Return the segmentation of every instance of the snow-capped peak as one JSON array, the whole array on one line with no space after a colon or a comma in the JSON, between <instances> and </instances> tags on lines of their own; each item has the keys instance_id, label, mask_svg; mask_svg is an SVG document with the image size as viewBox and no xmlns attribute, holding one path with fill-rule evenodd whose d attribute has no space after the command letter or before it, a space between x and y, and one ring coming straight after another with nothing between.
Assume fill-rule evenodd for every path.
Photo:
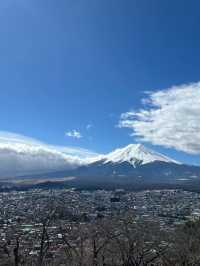
<instances>
[{"instance_id":1,"label":"snow-capped peak","mask_svg":"<svg viewBox=\"0 0 200 266\"><path fill-rule=\"evenodd\" d=\"M140 144L131 144L123 148L117 149L110 153L104 156L104 163L112 162L115 163L128 162L134 166L134 167L139 164L145 164L156 161L170 162L179 164L180 163L176 161L163 155L156 152L145 147L144 145Z\"/></svg>"}]
</instances>

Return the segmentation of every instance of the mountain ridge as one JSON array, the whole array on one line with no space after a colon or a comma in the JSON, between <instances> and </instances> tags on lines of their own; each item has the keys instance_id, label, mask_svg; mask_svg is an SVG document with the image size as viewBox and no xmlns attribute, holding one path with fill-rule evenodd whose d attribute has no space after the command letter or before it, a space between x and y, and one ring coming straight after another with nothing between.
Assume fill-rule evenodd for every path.
<instances>
[{"instance_id":1,"label":"mountain ridge","mask_svg":"<svg viewBox=\"0 0 200 266\"><path fill-rule=\"evenodd\" d=\"M43 179L48 178L54 181L59 178L74 177L66 181L67 185L74 187L86 186L87 187L92 187L97 185L103 188L109 185L116 185L119 187L145 185L149 186L161 184L176 185L184 185L188 182L192 183L196 182L200 182L200 167L183 164L161 154L153 151L140 144L130 144L130 145L116 150L106 155L102 155L95 158L91 161L84 164L75 169L58 171L46 173L42 173L37 175L21 176L21 179L31 178L32 180L37 179Z\"/></svg>"}]
</instances>

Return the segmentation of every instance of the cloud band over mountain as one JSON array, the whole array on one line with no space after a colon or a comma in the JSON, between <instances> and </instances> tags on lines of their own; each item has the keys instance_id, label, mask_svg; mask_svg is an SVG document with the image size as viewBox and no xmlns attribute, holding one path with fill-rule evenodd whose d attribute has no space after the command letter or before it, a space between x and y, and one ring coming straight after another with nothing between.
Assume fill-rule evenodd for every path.
<instances>
[{"instance_id":1,"label":"cloud band over mountain","mask_svg":"<svg viewBox=\"0 0 200 266\"><path fill-rule=\"evenodd\" d=\"M52 146L27 137L7 132L0 132L0 177L3 177L21 175L28 173L33 173L49 171L53 171L65 169L72 169L77 166L84 164L87 160L87 159L95 156L98 154L79 148Z\"/></svg>"}]
</instances>

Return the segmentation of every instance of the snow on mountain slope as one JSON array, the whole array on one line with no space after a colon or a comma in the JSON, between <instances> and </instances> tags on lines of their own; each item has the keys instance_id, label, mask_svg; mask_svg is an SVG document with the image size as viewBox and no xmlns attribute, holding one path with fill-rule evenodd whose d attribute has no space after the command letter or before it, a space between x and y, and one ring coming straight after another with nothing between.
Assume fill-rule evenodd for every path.
<instances>
[{"instance_id":1,"label":"snow on mountain slope","mask_svg":"<svg viewBox=\"0 0 200 266\"><path fill-rule=\"evenodd\" d=\"M134 166L134 167L138 165L150 163L156 161L161 161L171 163L181 164L180 163L174 160L147 148L141 144L131 144L121 149L116 149L116 150L104 156L102 159L104 159L104 163L108 163L110 162L115 163L128 162Z\"/></svg>"}]
</instances>

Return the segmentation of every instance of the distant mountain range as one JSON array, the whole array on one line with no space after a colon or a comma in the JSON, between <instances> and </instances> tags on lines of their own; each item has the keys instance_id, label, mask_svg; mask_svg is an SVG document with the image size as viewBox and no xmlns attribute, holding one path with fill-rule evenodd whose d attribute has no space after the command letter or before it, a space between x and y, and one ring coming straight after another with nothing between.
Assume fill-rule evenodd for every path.
<instances>
[{"instance_id":1,"label":"distant mountain range","mask_svg":"<svg viewBox=\"0 0 200 266\"><path fill-rule=\"evenodd\" d=\"M97 185L103 187L107 185L128 186L152 185L163 184L167 185L184 184L200 182L200 167L196 166L188 165L183 164L147 148L140 144L131 144L123 148L118 149L106 155L103 155L91 160L91 161L84 165L72 170L60 171L29 176L27 177L50 179L68 177L74 177L74 179L70 179L69 183L74 186L82 184L82 185L93 186Z\"/></svg>"}]
</instances>

